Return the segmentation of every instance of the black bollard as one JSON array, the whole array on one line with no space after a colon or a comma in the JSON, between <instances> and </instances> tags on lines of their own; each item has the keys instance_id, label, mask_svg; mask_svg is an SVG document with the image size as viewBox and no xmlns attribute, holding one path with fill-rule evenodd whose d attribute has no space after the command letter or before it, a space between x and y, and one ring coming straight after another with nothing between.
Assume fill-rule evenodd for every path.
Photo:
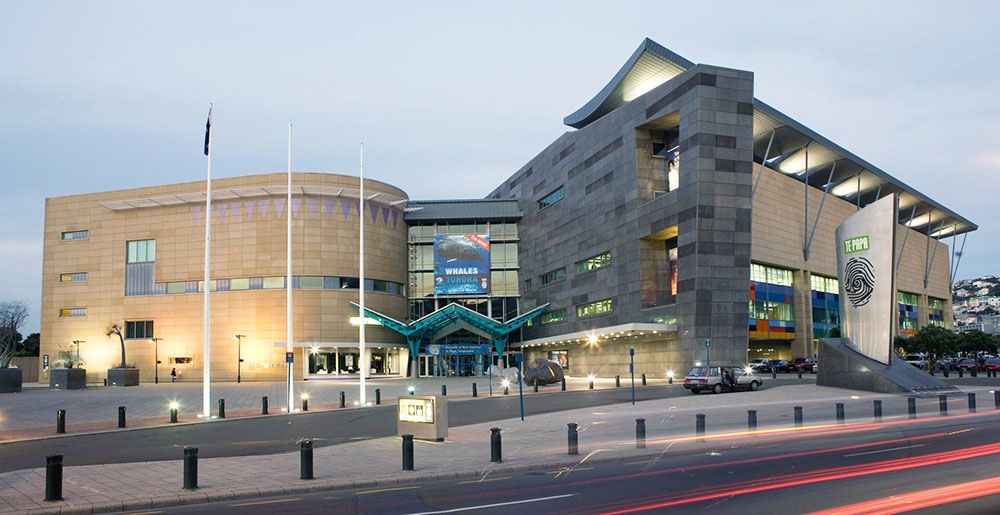
<instances>
[{"instance_id":1,"label":"black bollard","mask_svg":"<svg viewBox=\"0 0 1000 515\"><path fill-rule=\"evenodd\" d=\"M375 404L380 406L381 402L381 394L380 389L375 389ZM474 389L475 391L475 386Z\"/></svg>"},{"instance_id":2,"label":"black bollard","mask_svg":"<svg viewBox=\"0 0 1000 515\"><path fill-rule=\"evenodd\" d=\"M505 383L504 386L504 394L505 396L509 395L509 384Z\"/></svg>"},{"instance_id":3,"label":"black bollard","mask_svg":"<svg viewBox=\"0 0 1000 515\"><path fill-rule=\"evenodd\" d=\"M441 385L441 395L443 396L447 396L447 389L446 385Z\"/></svg>"},{"instance_id":4,"label":"black bollard","mask_svg":"<svg viewBox=\"0 0 1000 515\"><path fill-rule=\"evenodd\" d=\"M978 376L978 372L977 367L974 367L970 369L970 376L974 378Z\"/></svg>"},{"instance_id":5,"label":"black bollard","mask_svg":"<svg viewBox=\"0 0 1000 515\"><path fill-rule=\"evenodd\" d=\"M533 389L534 393L538 393L539 389L539 384L537 379L533 381Z\"/></svg>"},{"instance_id":6,"label":"black bollard","mask_svg":"<svg viewBox=\"0 0 1000 515\"><path fill-rule=\"evenodd\" d=\"M592 390L594 389L594 380L593 378L589 378L589 389Z\"/></svg>"},{"instance_id":7,"label":"black bollard","mask_svg":"<svg viewBox=\"0 0 1000 515\"><path fill-rule=\"evenodd\" d=\"M300 479L305 480L310 480L314 479L313 464L313 441L308 439L303 439L300 443Z\"/></svg>"},{"instance_id":8,"label":"black bollard","mask_svg":"<svg viewBox=\"0 0 1000 515\"><path fill-rule=\"evenodd\" d=\"M261 410L261 414L264 415L268 415L269 413L268 399L267 395L262 397Z\"/></svg>"},{"instance_id":9,"label":"black bollard","mask_svg":"<svg viewBox=\"0 0 1000 515\"><path fill-rule=\"evenodd\" d=\"M59 501L63 500L62 494L63 472L63 454L51 454L46 456L45 501Z\"/></svg>"},{"instance_id":10,"label":"black bollard","mask_svg":"<svg viewBox=\"0 0 1000 515\"><path fill-rule=\"evenodd\" d=\"M949 376L949 370L947 366L943 367L942 366L942 371L945 378L948 378Z\"/></svg>"},{"instance_id":11,"label":"black bollard","mask_svg":"<svg viewBox=\"0 0 1000 515\"><path fill-rule=\"evenodd\" d=\"M118 428L126 428L126 406L118 406Z\"/></svg>"},{"instance_id":12,"label":"black bollard","mask_svg":"<svg viewBox=\"0 0 1000 515\"><path fill-rule=\"evenodd\" d=\"M696 436L698 436L700 441L702 441L701 437L705 434L705 414L696 414Z\"/></svg>"},{"instance_id":13,"label":"black bollard","mask_svg":"<svg viewBox=\"0 0 1000 515\"><path fill-rule=\"evenodd\" d=\"M797 371L798 379L802 379L802 369L800 368L799 367Z\"/></svg>"},{"instance_id":14,"label":"black bollard","mask_svg":"<svg viewBox=\"0 0 1000 515\"><path fill-rule=\"evenodd\" d=\"M968 395L968 411L971 413L976 413L977 409L976 402L976 394L971 391Z\"/></svg>"},{"instance_id":15,"label":"black bollard","mask_svg":"<svg viewBox=\"0 0 1000 515\"><path fill-rule=\"evenodd\" d=\"M491 430L490 442L491 452L491 462L496 463L502 462L501 433L501 429L494 426Z\"/></svg>"},{"instance_id":16,"label":"black bollard","mask_svg":"<svg viewBox=\"0 0 1000 515\"><path fill-rule=\"evenodd\" d=\"M477 383L476 385L475 381L473 384L472 382L472 397L478 397Z\"/></svg>"},{"instance_id":17,"label":"black bollard","mask_svg":"<svg viewBox=\"0 0 1000 515\"><path fill-rule=\"evenodd\" d=\"M177 423L178 421L178 408L176 407L171 407L169 411L170 419L170 423Z\"/></svg>"},{"instance_id":18,"label":"black bollard","mask_svg":"<svg viewBox=\"0 0 1000 515\"><path fill-rule=\"evenodd\" d=\"M874 400L873 403L874 414L873 415L875 422L882 422L882 400Z\"/></svg>"},{"instance_id":19,"label":"black bollard","mask_svg":"<svg viewBox=\"0 0 1000 515\"><path fill-rule=\"evenodd\" d=\"M939 395L939 413L941 416L945 416L948 414L947 399L947 395Z\"/></svg>"},{"instance_id":20,"label":"black bollard","mask_svg":"<svg viewBox=\"0 0 1000 515\"><path fill-rule=\"evenodd\" d=\"M646 448L646 433L645 418L636 418L636 447L641 449Z\"/></svg>"},{"instance_id":21,"label":"black bollard","mask_svg":"<svg viewBox=\"0 0 1000 515\"><path fill-rule=\"evenodd\" d=\"M641 384L642 386L646 386L647 384L647 380L646 375L644 372L641 376Z\"/></svg>"},{"instance_id":22,"label":"black bollard","mask_svg":"<svg viewBox=\"0 0 1000 515\"><path fill-rule=\"evenodd\" d=\"M844 424L845 418L845 407L843 403L836 403L836 420L838 424Z\"/></svg>"},{"instance_id":23,"label":"black bollard","mask_svg":"<svg viewBox=\"0 0 1000 515\"><path fill-rule=\"evenodd\" d=\"M191 446L184 446L183 471L183 488L187 490L193 490L198 488L198 448Z\"/></svg>"},{"instance_id":24,"label":"black bollard","mask_svg":"<svg viewBox=\"0 0 1000 515\"><path fill-rule=\"evenodd\" d=\"M561 391L566 391L566 380L564 376L561 380Z\"/></svg>"},{"instance_id":25,"label":"black bollard","mask_svg":"<svg viewBox=\"0 0 1000 515\"><path fill-rule=\"evenodd\" d=\"M994 395L995 409L996 409L1000 410L1000 389L998 389L994 391Z\"/></svg>"},{"instance_id":26,"label":"black bollard","mask_svg":"<svg viewBox=\"0 0 1000 515\"><path fill-rule=\"evenodd\" d=\"M575 423L568 423L568 437L567 441L568 447L568 455L578 455L578 425Z\"/></svg>"},{"instance_id":27,"label":"black bollard","mask_svg":"<svg viewBox=\"0 0 1000 515\"><path fill-rule=\"evenodd\" d=\"M772 367L771 371L772 373L772 379L776 379L777 377L777 372L776 368Z\"/></svg>"},{"instance_id":28,"label":"black bollard","mask_svg":"<svg viewBox=\"0 0 1000 515\"><path fill-rule=\"evenodd\" d=\"M305 412L309 411L309 399L308 395L303 395L301 398L301 411Z\"/></svg>"},{"instance_id":29,"label":"black bollard","mask_svg":"<svg viewBox=\"0 0 1000 515\"><path fill-rule=\"evenodd\" d=\"M340 408L345 408L346 406L346 395L344 391L340 391L339 397L340 401L339 402Z\"/></svg>"},{"instance_id":30,"label":"black bollard","mask_svg":"<svg viewBox=\"0 0 1000 515\"><path fill-rule=\"evenodd\" d=\"M222 419L226 418L225 415L225 403L224 399L219 399L218 404L218 418Z\"/></svg>"},{"instance_id":31,"label":"black bollard","mask_svg":"<svg viewBox=\"0 0 1000 515\"><path fill-rule=\"evenodd\" d=\"M801 427L803 423L803 415L801 406L796 406L793 408L794 412L794 427Z\"/></svg>"},{"instance_id":32,"label":"black bollard","mask_svg":"<svg viewBox=\"0 0 1000 515\"><path fill-rule=\"evenodd\" d=\"M757 427L757 410L748 410L748 431L756 431Z\"/></svg>"},{"instance_id":33,"label":"black bollard","mask_svg":"<svg viewBox=\"0 0 1000 515\"><path fill-rule=\"evenodd\" d=\"M956 369L958 370L959 378L965 377L964 376L964 370L961 368Z\"/></svg>"},{"instance_id":34,"label":"black bollard","mask_svg":"<svg viewBox=\"0 0 1000 515\"><path fill-rule=\"evenodd\" d=\"M616 375L615 378L615 384L616 388L620 388L621 387L620 380L620 375Z\"/></svg>"},{"instance_id":35,"label":"black bollard","mask_svg":"<svg viewBox=\"0 0 1000 515\"><path fill-rule=\"evenodd\" d=\"M907 401L908 405L908 415L911 420L917 418L916 403L916 397L908 397Z\"/></svg>"},{"instance_id":36,"label":"black bollard","mask_svg":"<svg viewBox=\"0 0 1000 515\"><path fill-rule=\"evenodd\" d=\"M936 375L935 374L934 368L933 366L929 366L928 369L929 374L932 376Z\"/></svg>"},{"instance_id":37,"label":"black bollard","mask_svg":"<svg viewBox=\"0 0 1000 515\"><path fill-rule=\"evenodd\" d=\"M414 470L414 457L413 434L404 434L402 437L402 469L405 471L410 471Z\"/></svg>"},{"instance_id":38,"label":"black bollard","mask_svg":"<svg viewBox=\"0 0 1000 515\"><path fill-rule=\"evenodd\" d=\"M63 434L61 433L66 433L65 424L66 410L61 409L57 410L56 433Z\"/></svg>"}]
</instances>

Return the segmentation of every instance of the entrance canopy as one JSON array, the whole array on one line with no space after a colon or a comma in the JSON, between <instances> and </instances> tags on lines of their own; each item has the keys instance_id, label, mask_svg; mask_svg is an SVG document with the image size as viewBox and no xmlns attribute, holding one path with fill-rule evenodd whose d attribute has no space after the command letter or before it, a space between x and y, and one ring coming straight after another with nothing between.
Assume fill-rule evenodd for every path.
<instances>
[{"instance_id":1,"label":"entrance canopy","mask_svg":"<svg viewBox=\"0 0 1000 515\"><path fill-rule=\"evenodd\" d=\"M506 347L509 335L543 312L549 304L539 306L507 322L501 322L456 303L452 303L408 324L365 307L364 316L372 319L406 337L411 354L415 358L419 350L419 344L424 338L435 340L461 329L465 329L492 341L498 354L503 354ZM351 302L355 309L361 309L358 304Z\"/></svg>"}]
</instances>

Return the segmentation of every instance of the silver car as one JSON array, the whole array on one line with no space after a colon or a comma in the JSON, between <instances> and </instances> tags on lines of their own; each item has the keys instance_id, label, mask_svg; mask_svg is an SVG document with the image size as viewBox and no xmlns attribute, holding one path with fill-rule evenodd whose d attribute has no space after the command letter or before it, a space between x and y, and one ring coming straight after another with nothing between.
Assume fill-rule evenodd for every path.
<instances>
[{"instance_id":1,"label":"silver car","mask_svg":"<svg viewBox=\"0 0 1000 515\"><path fill-rule=\"evenodd\" d=\"M711 391L716 394L728 391L746 390L757 391L762 384L762 379L754 373L751 368L724 366L694 366L684 379L684 387L696 395L702 391Z\"/></svg>"}]
</instances>

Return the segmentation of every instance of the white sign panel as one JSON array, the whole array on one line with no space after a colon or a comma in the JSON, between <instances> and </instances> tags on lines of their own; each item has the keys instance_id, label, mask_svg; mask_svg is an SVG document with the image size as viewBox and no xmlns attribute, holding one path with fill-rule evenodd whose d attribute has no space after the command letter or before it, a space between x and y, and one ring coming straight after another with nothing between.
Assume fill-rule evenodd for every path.
<instances>
[{"instance_id":1,"label":"white sign panel","mask_svg":"<svg viewBox=\"0 0 1000 515\"><path fill-rule=\"evenodd\" d=\"M425 423L434 424L434 416L435 412L433 399L406 398L400 398L398 401L398 421L402 422Z\"/></svg>"},{"instance_id":2,"label":"white sign panel","mask_svg":"<svg viewBox=\"0 0 1000 515\"><path fill-rule=\"evenodd\" d=\"M847 338L858 351L875 360L885 364L889 363L895 331L895 320L896 300L894 279L895 271L895 232L897 225L898 198L893 194L865 207L849 217L836 229L838 276L840 283L841 336Z\"/></svg>"}]
</instances>

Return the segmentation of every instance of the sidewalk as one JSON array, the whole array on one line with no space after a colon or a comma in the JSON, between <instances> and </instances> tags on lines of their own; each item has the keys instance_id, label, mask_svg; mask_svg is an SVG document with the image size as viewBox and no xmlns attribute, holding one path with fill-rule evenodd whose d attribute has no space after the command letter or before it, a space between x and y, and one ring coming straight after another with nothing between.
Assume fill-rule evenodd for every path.
<instances>
[{"instance_id":1,"label":"sidewalk","mask_svg":"<svg viewBox=\"0 0 1000 515\"><path fill-rule=\"evenodd\" d=\"M181 448L175 461L65 467L64 502L44 503L44 467L0 474L0 512L75 513L127 510L264 495L415 482L419 480L470 477L532 469L557 470L587 461L596 461L684 452L713 446L712 434L746 430L747 408L757 409L760 430L791 427L792 406L802 406L806 427L834 422L834 402L844 402L848 422L871 422L873 399L883 399L885 421L906 418L906 397L875 394L804 385L793 385L735 394L690 396L561 412L532 416L523 422L517 419L452 428L445 443L415 441L415 472L400 471L400 439L391 437L315 449L315 481L299 480L299 452L260 456L202 459L199 463L199 490L182 491ZM502 428L504 460L501 464L489 463L489 427ZM566 456L566 422L579 423L580 456ZM708 443L699 443L693 439L695 413L706 413ZM646 418L647 449L635 449L635 418ZM978 393L981 416L994 416L992 395L981 389L969 389ZM937 414L937 399L920 399L917 404L921 419ZM952 398L950 405L953 416L966 412L964 398ZM758 438L787 439L788 431ZM72 462L72 450L66 452L66 460Z\"/></svg>"}]
</instances>

